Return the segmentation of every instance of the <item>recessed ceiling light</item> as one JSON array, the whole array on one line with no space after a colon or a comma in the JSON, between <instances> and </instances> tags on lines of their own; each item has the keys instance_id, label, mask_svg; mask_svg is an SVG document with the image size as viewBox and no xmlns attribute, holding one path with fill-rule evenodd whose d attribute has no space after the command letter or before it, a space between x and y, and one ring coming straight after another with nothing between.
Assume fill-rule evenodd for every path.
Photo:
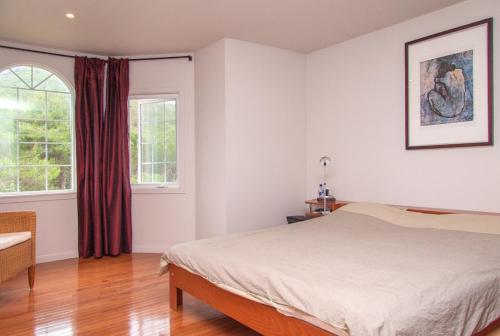
<instances>
[{"instance_id":1,"label":"recessed ceiling light","mask_svg":"<svg viewBox=\"0 0 500 336\"><path fill-rule=\"evenodd\" d=\"M65 16L70 19L76 18L74 17L76 16L72 13L66 13L66 15Z\"/></svg>"}]
</instances>

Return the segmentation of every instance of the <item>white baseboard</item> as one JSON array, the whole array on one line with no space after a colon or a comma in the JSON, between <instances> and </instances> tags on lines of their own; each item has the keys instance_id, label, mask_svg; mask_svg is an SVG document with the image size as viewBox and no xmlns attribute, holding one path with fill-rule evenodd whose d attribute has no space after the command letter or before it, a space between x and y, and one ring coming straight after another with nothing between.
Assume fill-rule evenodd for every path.
<instances>
[{"instance_id":1,"label":"white baseboard","mask_svg":"<svg viewBox=\"0 0 500 336\"><path fill-rule=\"evenodd\" d=\"M38 255L36 258L36 263L42 263L60 260L75 258L78 258L78 251L74 250L76 251L68 251L56 253L42 255Z\"/></svg>"},{"instance_id":2,"label":"white baseboard","mask_svg":"<svg viewBox=\"0 0 500 336\"><path fill-rule=\"evenodd\" d=\"M74 258L78 258L78 251L67 251L56 253L40 255L37 256L36 259L37 264L61 260ZM168 250L168 246L162 245L139 245L137 246L133 246L133 253L163 253Z\"/></svg>"},{"instance_id":3,"label":"white baseboard","mask_svg":"<svg viewBox=\"0 0 500 336\"><path fill-rule=\"evenodd\" d=\"M162 245L137 245L133 246L133 253L163 253L167 251L168 250L168 246Z\"/></svg>"}]
</instances>

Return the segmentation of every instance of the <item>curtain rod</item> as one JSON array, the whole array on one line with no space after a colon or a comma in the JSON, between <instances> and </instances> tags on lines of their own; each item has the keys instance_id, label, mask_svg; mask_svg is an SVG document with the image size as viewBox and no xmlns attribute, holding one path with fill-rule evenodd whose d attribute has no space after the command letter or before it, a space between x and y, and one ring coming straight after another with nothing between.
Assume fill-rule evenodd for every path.
<instances>
[{"instance_id":1,"label":"curtain rod","mask_svg":"<svg viewBox=\"0 0 500 336\"><path fill-rule=\"evenodd\" d=\"M74 58L77 56L73 55L69 55L56 53L52 52L37 50L30 49L17 47L2 45L0 45L0 48L4 48L9 49L23 51L36 53L56 56L70 58ZM179 56L165 56L161 57L139 58L130 58L129 61L141 61L154 60L177 59L187 59L192 62L192 56L190 55L181 55Z\"/></svg>"}]
</instances>

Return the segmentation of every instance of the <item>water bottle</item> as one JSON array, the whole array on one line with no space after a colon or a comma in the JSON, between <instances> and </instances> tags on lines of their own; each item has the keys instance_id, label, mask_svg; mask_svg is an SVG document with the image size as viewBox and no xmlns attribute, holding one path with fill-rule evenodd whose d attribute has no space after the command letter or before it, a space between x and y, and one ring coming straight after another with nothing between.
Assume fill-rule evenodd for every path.
<instances>
[{"instance_id":1,"label":"water bottle","mask_svg":"<svg viewBox=\"0 0 500 336\"><path fill-rule=\"evenodd\" d=\"M318 196L321 197L322 197L324 192L323 184L321 184L319 185Z\"/></svg>"}]
</instances>

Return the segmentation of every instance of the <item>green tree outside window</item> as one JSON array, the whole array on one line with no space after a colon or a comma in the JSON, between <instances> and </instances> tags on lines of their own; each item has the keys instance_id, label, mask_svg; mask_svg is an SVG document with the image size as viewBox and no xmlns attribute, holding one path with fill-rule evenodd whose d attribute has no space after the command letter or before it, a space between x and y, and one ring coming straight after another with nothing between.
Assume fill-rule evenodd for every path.
<instances>
[{"instance_id":1,"label":"green tree outside window","mask_svg":"<svg viewBox=\"0 0 500 336\"><path fill-rule=\"evenodd\" d=\"M0 193L10 193L73 190L73 135L73 102L72 95L67 85L56 75L44 69L30 65L13 67L0 72Z\"/></svg>"},{"instance_id":2,"label":"green tree outside window","mask_svg":"<svg viewBox=\"0 0 500 336\"><path fill-rule=\"evenodd\" d=\"M148 98L146 99L130 99L129 104L130 128L130 142L131 184L177 184L178 173L177 162L177 98Z\"/></svg>"}]
</instances>

